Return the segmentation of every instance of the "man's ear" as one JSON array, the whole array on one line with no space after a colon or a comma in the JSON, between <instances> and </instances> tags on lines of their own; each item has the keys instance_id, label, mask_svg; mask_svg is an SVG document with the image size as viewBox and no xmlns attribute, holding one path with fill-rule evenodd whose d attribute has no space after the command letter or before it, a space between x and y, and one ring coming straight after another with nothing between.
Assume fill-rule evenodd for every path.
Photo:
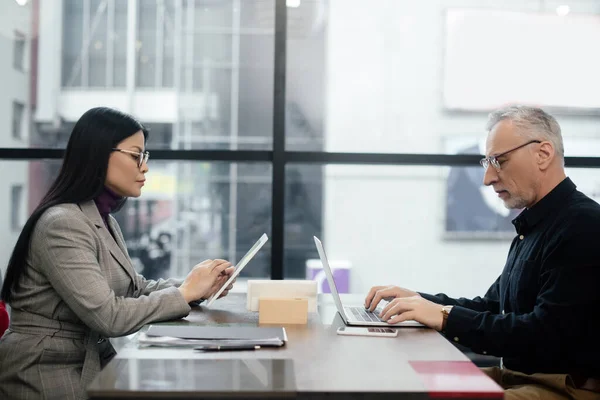
<instances>
[{"instance_id":1,"label":"man's ear","mask_svg":"<svg viewBox=\"0 0 600 400\"><path fill-rule=\"evenodd\" d=\"M551 163L555 156L555 151L554 147L552 143L548 141L545 141L540 144L539 150L536 153L537 163L541 170L545 170L549 167Z\"/></svg>"}]
</instances>

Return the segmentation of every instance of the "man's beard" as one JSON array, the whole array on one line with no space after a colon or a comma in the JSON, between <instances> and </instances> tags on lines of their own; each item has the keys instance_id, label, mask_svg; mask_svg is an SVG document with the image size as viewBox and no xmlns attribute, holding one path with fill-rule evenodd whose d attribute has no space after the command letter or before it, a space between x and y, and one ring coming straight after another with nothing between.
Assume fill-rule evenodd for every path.
<instances>
[{"instance_id":1,"label":"man's beard","mask_svg":"<svg viewBox=\"0 0 600 400\"><path fill-rule=\"evenodd\" d=\"M511 196L508 200L504 201L504 206L509 209L521 209L526 208L527 204L526 200L521 197L513 197Z\"/></svg>"}]
</instances>

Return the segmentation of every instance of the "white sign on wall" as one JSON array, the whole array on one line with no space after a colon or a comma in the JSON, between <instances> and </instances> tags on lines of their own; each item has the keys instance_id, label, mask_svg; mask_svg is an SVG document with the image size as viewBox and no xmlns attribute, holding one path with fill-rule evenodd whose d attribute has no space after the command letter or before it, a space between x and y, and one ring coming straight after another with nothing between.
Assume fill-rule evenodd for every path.
<instances>
[{"instance_id":1,"label":"white sign on wall","mask_svg":"<svg viewBox=\"0 0 600 400\"><path fill-rule=\"evenodd\" d=\"M446 108L461 110L491 110L510 103L516 103L570 109L600 110L600 54L596 44L600 42L600 16L589 15L569 15L564 17L548 14L485 10L452 9L447 11L446 18L443 90L443 101Z\"/></svg>"}]
</instances>

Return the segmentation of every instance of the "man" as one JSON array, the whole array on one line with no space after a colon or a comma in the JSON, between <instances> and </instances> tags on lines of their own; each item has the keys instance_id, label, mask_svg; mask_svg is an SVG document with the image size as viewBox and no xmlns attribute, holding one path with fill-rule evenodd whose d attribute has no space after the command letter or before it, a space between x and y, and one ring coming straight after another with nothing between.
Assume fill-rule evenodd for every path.
<instances>
[{"instance_id":1,"label":"man","mask_svg":"<svg viewBox=\"0 0 600 400\"><path fill-rule=\"evenodd\" d=\"M564 172L564 152L560 127L554 118L538 108L513 106L493 112L489 118L485 158L480 162L485 169L484 184L492 187L508 209L525 209L512 221L518 235L513 239L503 272L483 297L454 299L443 294L429 295L394 286L377 286L372 288L365 299L365 307L373 310L382 299L391 300L383 309L380 317L392 323L413 319L444 333L449 339L469 347L475 352L503 357L503 367L483 370L506 389L505 399L600 399L600 345L598 340L600 324L600 206L580 192Z\"/></svg>"}]
</instances>

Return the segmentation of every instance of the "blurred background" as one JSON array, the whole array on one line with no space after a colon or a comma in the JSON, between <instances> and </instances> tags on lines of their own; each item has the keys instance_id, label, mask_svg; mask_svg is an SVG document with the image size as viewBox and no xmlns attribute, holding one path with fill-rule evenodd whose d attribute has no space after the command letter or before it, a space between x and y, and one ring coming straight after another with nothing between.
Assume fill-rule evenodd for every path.
<instances>
[{"instance_id":1,"label":"blurred background","mask_svg":"<svg viewBox=\"0 0 600 400\"><path fill-rule=\"evenodd\" d=\"M53 149L64 149L74 123L89 107L112 106L134 115L150 128L150 169L142 197L130 200L117 215L137 270L149 278L185 276L193 265L207 258L226 258L236 263L265 231L271 237L273 225L281 228L282 238L270 241L244 270L238 288L248 278L312 278L320 274L312 235L321 238L338 275L341 292L365 293L374 284L396 284L423 291L470 297L483 294L502 270L514 230L510 222L518 212L505 210L491 189L482 186L483 171L474 157L484 153L485 123L490 110L514 102L541 106L556 116L562 127L567 157L588 157L584 168L571 168L567 159L567 171L581 191L598 200L600 194L600 73L600 3L596 0L373 0L3 0L0 6L0 263L2 274L22 226L58 172L61 157ZM285 15L286 33L276 31L276 16ZM285 92L274 85L283 73ZM285 51L275 47L278 39L284 38ZM284 150L273 146L285 139Z\"/></svg>"}]
</instances>

